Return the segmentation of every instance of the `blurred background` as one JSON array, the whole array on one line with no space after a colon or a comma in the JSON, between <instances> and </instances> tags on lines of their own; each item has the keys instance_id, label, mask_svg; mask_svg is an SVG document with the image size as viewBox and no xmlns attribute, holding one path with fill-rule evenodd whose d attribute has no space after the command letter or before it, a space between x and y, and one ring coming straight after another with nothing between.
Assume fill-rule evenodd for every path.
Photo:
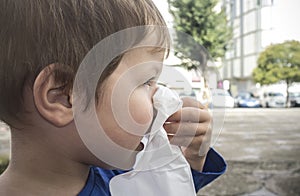
<instances>
[{"instance_id":1,"label":"blurred background","mask_svg":"<svg viewBox=\"0 0 300 196\"><path fill-rule=\"evenodd\" d=\"M300 125L299 121L300 111L300 28L298 20L300 16L300 1L296 0L154 0L168 24L168 26L192 36L197 43L205 47L210 55L205 65L201 61L202 54L195 52L196 48L190 48L181 43L186 41L181 36L177 37L173 52L165 63L169 69L162 73L163 83L177 91L181 96L191 96L205 104L214 111L225 108L221 115L213 117L223 120L222 125L217 126L216 132L221 132L213 147L223 155L228 164L228 169L225 175L198 192L199 195L300 195ZM184 47L183 52L178 52L177 48Z\"/></svg>"},{"instance_id":2,"label":"blurred background","mask_svg":"<svg viewBox=\"0 0 300 196\"><path fill-rule=\"evenodd\" d=\"M211 109L216 111L222 109L222 116L217 116L222 122L215 131L220 134L213 147L223 155L228 164L227 172L211 184L199 191L197 195L300 195L300 125L299 121L300 107L300 37L299 12L300 0L154 0L166 21L168 26L193 37L194 41L208 50L204 53L198 48L189 46L185 37L178 35L174 44L174 49L165 63L166 67L162 73L161 82L165 85L175 90L182 96L190 96L198 100ZM9 141L10 137L9 128L5 124L0 122L0 173L6 168L9 158Z\"/></svg>"}]
</instances>

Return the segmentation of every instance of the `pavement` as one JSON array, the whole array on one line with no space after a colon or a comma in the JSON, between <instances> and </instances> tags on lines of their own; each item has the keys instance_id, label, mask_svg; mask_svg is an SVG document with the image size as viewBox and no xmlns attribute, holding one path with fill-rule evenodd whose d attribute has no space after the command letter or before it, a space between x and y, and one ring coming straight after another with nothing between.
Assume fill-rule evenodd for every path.
<instances>
[{"instance_id":1,"label":"pavement","mask_svg":"<svg viewBox=\"0 0 300 196\"><path fill-rule=\"evenodd\" d=\"M300 108L278 109L269 108L265 109L261 108L257 109L250 109L236 108L226 110L224 122L221 133L214 147L219 152L223 155L228 164L228 168L225 174L209 185L198 192L198 196L203 195L229 195L244 196L248 195L255 196L259 196L290 195L295 196L300 195L300 118Z\"/></svg>"},{"instance_id":2,"label":"pavement","mask_svg":"<svg viewBox=\"0 0 300 196\"><path fill-rule=\"evenodd\" d=\"M223 111L215 112L213 116L217 116L215 132L222 131L213 147L223 155L228 165L227 172L216 180L199 191L198 196L230 195L235 196L280 196L290 195L295 196L300 195L300 122L299 118L300 108L276 109L271 108L263 109L264 108L252 109L235 108L225 110L225 117ZM7 127L0 123L0 156L8 156L9 150L9 132Z\"/></svg>"}]
</instances>

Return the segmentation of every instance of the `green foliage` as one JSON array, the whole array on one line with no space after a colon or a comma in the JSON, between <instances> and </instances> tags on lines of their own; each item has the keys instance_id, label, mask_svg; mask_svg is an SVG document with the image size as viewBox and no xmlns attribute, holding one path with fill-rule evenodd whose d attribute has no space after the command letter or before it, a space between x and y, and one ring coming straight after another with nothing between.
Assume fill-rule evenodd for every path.
<instances>
[{"instance_id":1,"label":"green foliage","mask_svg":"<svg viewBox=\"0 0 300 196\"><path fill-rule=\"evenodd\" d=\"M252 75L255 82L261 83L262 85L267 84L271 84L276 83L280 81L285 81L287 85L286 91L287 91L286 103L288 106L288 89L290 85L294 82L300 82L300 41L286 41L286 42L278 44L271 45L264 50L260 55L257 62L258 66L254 70Z\"/></svg>"},{"instance_id":2,"label":"green foliage","mask_svg":"<svg viewBox=\"0 0 300 196\"><path fill-rule=\"evenodd\" d=\"M227 25L227 21L226 17L225 8L222 8L220 12L216 12L215 8L219 1L220 0L169 0L170 6L171 6L170 11L174 17L175 25L175 30L191 35L196 42L206 48L213 60L224 57L226 49L227 49L228 43L232 36L232 29ZM185 67L189 69L193 69L197 66L202 63L201 60L203 54L198 54L200 53L195 50L194 46L189 45L188 41L185 36L179 35L177 38L176 48L179 52L175 53L176 56L182 59Z\"/></svg>"},{"instance_id":3,"label":"green foliage","mask_svg":"<svg viewBox=\"0 0 300 196\"><path fill-rule=\"evenodd\" d=\"M6 157L0 157L0 176L7 167L9 162L9 159Z\"/></svg>"},{"instance_id":4,"label":"green foliage","mask_svg":"<svg viewBox=\"0 0 300 196\"><path fill-rule=\"evenodd\" d=\"M286 42L278 44L271 45L264 50L260 55L257 62L258 66L254 69L253 73L253 77L254 81L263 84L261 85L268 84L272 84L281 81L286 81L288 86L294 82L300 82L300 42L296 41L286 41Z\"/></svg>"}]
</instances>

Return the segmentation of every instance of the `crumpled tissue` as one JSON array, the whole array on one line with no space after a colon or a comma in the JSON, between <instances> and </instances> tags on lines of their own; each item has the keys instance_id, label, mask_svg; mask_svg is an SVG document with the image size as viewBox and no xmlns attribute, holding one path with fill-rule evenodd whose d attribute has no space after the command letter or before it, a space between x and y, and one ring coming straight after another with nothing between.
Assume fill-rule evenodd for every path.
<instances>
[{"instance_id":1,"label":"crumpled tissue","mask_svg":"<svg viewBox=\"0 0 300 196\"><path fill-rule=\"evenodd\" d=\"M157 114L152 123L151 130L142 140L144 147L143 151L139 152L134 166L132 171L113 177L110 183L110 191L113 196L183 196L195 196L196 194L190 167L182 153L180 147L170 144L166 132L163 127L163 125L170 115L174 113L182 107L182 102L176 93L165 87L159 87L153 97L153 103L156 110Z\"/></svg>"}]
</instances>

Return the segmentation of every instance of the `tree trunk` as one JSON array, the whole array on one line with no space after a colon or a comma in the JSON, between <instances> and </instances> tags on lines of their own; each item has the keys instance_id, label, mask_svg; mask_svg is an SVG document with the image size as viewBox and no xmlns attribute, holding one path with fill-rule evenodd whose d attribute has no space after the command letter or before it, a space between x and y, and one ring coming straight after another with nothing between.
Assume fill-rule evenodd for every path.
<instances>
[{"instance_id":1,"label":"tree trunk","mask_svg":"<svg viewBox=\"0 0 300 196\"><path fill-rule=\"evenodd\" d=\"M289 91L288 90L290 86L290 82L287 78L286 83L286 108L288 108L290 104L289 103Z\"/></svg>"}]
</instances>

